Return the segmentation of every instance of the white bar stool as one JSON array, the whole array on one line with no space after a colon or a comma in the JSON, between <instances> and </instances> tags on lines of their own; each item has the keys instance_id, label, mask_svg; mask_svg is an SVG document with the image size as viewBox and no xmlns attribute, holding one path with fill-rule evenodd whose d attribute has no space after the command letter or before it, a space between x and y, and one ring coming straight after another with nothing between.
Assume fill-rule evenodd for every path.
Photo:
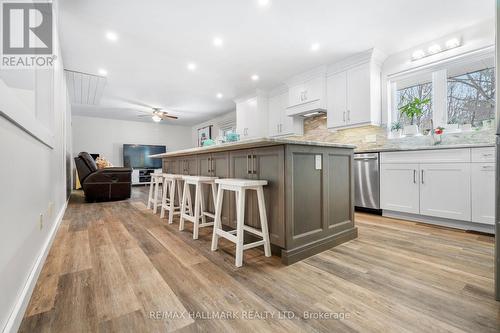
<instances>
[{"instance_id":1,"label":"white bar stool","mask_svg":"<svg viewBox=\"0 0 500 333\"><path fill-rule=\"evenodd\" d=\"M159 187L161 183L162 185L163 179L163 174L161 173L151 173L150 176L151 176L149 194L147 206L147 210L151 208L151 204L153 204L153 211L155 215L157 212L158 205L161 205L161 199L158 197L159 193Z\"/></svg>"},{"instance_id":2,"label":"white bar stool","mask_svg":"<svg viewBox=\"0 0 500 333\"><path fill-rule=\"evenodd\" d=\"M182 191L181 182L183 176L176 174L163 174L163 185L164 189L162 197L160 218L164 218L165 214L165 210L169 212L168 223L171 224L173 223L173 214L180 214L180 203ZM178 198L179 202L179 206L175 206L176 191Z\"/></svg>"},{"instance_id":3,"label":"white bar stool","mask_svg":"<svg viewBox=\"0 0 500 333\"><path fill-rule=\"evenodd\" d=\"M241 268L243 259L243 251L258 246L263 245L266 258L271 256L267 218L263 190L263 186L267 185L268 181L264 180L230 179L218 179L214 181L218 185L218 189L216 205L215 218L211 250L216 251L218 247L218 237L221 236L236 244L236 254L235 265ZM229 231L223 231L221 223L221 217L223 197L224 190L235 192L237 213L237 226L236 230ZM245 200L246 190L255 190L257 194L261 226L261 230L259 230L244 224ZM251 243L244 244L244 230L262 238L262 240Z\"/></svg>"},{"instance_id":4,"label":"white bar stool","mask_svg":"<svg viewBox=\"0 0 500 333\"><path fill-rule=\"evenodd\" d=\"M199 228L202 227L212 226L214 222L207 222L206 215L215 219L215 215L205 211L202 185L206 184L211 186L215 206L216 188L215 181L218 177L198 176L183 176L184 184L183 194L181 204L181 211L179 229L180 231L184 230L184 221L187 220L193 223L193 239L198 239ZM195 185L195 195L194 212L191 204L191 198L190 185ZM201 218L202 223L199 222ZM188 206L186 210L186 205Z\"/></svg>"}]
</instances>

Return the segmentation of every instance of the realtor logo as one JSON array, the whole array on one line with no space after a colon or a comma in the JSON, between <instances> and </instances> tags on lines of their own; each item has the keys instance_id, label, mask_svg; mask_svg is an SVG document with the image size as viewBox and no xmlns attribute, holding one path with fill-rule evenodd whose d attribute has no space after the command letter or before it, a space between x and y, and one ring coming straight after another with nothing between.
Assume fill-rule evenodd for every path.
<instances>
[{"instance_id":1,"label":"realtor logo","mask_svg":"<svg viewBox=\"0 0 500 333\"><path fill-rule=\"evenodd\" d=\"M51 67L55 58L53 55L53 26L52 3L26 2L3 2L2 7L2 68L18 68Z\"/></svg>"}]
</instances>

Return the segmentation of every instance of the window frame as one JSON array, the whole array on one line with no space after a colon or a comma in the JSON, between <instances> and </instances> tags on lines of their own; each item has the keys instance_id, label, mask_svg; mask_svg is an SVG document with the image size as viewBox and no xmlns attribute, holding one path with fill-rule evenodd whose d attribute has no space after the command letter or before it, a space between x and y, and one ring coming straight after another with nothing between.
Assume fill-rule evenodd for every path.
<instances>
[{"instance_id":1,"label":"window frame","mask_svg":"<svg viewBox=\"0 0 500 333\"><path fill-rule=\"evenodd\" d=\"M432 119L435 128L439 126L447 127L448 123L448 69L454 66L458 66L489 59L495 57L495 53L489 48L459 56L432 64L415 68L389 76L387 85L388 87L388 122L389 126L394 121L399 120L399 115L397 95L397 82L417 76L423 76L430 75L432 86ZM497 76L494 80L498 80ZM495 72L498 70L495 67Z\"/></svg>"}]
</instances>

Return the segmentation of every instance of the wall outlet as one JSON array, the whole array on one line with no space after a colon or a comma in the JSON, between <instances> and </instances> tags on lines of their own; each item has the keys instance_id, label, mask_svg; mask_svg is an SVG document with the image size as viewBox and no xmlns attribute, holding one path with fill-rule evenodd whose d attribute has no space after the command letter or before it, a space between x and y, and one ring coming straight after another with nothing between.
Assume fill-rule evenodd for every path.
<instances>
[{"instance_id":1,"label":"wall outlet","mask_svg":"<svg viewBox=\"0 0 500 333\"><path fill-rule=\"evenodd\" d=\"M43 226L43 214L41 213L39 217L39 229L42 230Z\"/></svg>"}]
</instances>

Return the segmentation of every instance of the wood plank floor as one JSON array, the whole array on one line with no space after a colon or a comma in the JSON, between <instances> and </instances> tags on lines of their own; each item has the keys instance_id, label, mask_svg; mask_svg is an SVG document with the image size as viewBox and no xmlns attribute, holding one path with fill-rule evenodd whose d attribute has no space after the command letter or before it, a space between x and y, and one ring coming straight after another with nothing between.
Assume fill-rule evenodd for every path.
<instances>
[{"instance_id":1,"label":"wood plank floor","mask_svg":"<svg viewBox=\"0 0 500 333\"><path fill-rule=\"evenodd\" d=\"M171 225L145 209L146 188L133 188L133 196L129 201L85 204L80 191L74 193L41 274L20 328L21 332L244 332L500 332L500 303L493 300L493 237L363 214L356 214L359 238L290 266L281 265L279 257L265 258L259 249L246 250L243 268L234 268L234 245L222 241L219 252L210 252L211 228L203 228L197 241L192 240L190 229L179 233L177 220Z\"/></svg>"}]
</instances>

